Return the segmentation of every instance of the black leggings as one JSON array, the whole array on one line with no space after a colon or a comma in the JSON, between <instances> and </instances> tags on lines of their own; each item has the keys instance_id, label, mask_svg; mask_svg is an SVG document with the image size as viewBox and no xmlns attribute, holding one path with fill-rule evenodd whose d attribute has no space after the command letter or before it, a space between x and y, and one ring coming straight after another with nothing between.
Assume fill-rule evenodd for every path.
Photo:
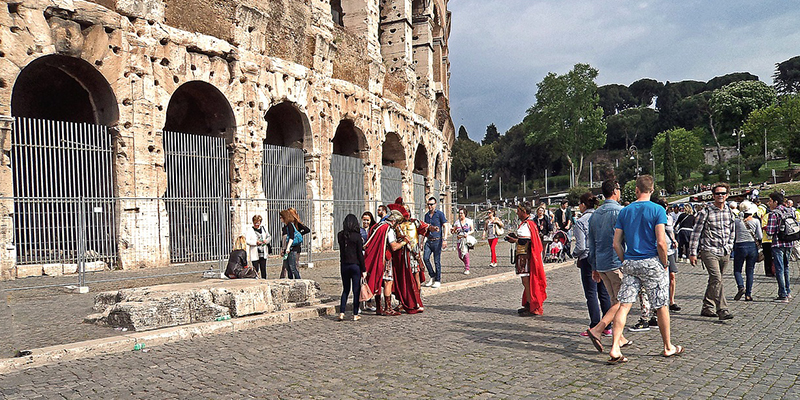
<instances>
[{"instance_id":1,"label":"black leggings","mask_svg":"<svg viewBox=\"0 0 800 400\"><path fill-rule=\"evenodd\" d=\"M356 264L343 264L340 268L343 286L340 304L340 313L344 313L346 309L346 305L349 294L352 288L353 298L353 314L358 316L359 308L359 301L361 286L360 280L361 276L361 272L360 267Z\"/></svg>"},{"instance_id":2,"label":"black leggings","mask_svg":"<svg viewBox=\"0 0 800 400\"><path fill-rule=\"evenodd\" d=\"M255 271L259 272L259 277L263 279L267 279L266 270L266 266L267 260L264 258L259 258L259 260L255 260L251 261L252 264Z\"/></svg>"}]
</instances>

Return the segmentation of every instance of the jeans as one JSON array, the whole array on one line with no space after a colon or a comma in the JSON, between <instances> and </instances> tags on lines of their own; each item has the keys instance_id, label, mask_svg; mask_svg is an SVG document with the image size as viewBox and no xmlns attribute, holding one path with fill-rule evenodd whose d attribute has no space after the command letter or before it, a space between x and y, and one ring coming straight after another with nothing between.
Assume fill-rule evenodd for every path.
<instances>
[{"instance_id":1,"label":"jeans","mask_svg":"<svg viewBox=\"0 0 800 400\"><path fill-rule=\"evenodd\" d=\"M592 278L592 269L587 259L578 260L578 266L580 269L582 283L590 319L589 327L591 328L598 324L602 317L608 310L611 306L611 302L610 297L603 283L597 283Z\"/></svg>"},{"instance_id":2,"label":"jeans","mask_svg":"<svg viewBox=\"0 0 800 400\"><path fill-rule=\"evenodd\" d=\"M293 250L288 253L287 258L283 262L283 266L287 272L287 279L301 279L300 275L298 271L299 252Z\"/></svg>"},{"instance_id":3,"label":"jeans","mask_svg":"<svg viewBox=\"0 0 800 400\"><path fill-rule=\"evenodd\" d=\"M343 287L340 304L340 313L344 313L346 309L346 305L349 294L352 288L353 298L353 314L358 316L359 310L359 306L358 308L361 286L360 282L361 274L360 267L356 264L343 264L340 269Z\"/></svg>"},{"instance_id":4,"label":"jeans","mask_svg":"<svg viewBox=\"0 0 800 400\"><path fill-rule=\"evenodd\" d=\"M749 297L751 294L755 264L757 262L758 252L755 242L743 242L734 244L734 275L738 288L746 288L745 295ZM742 277L742 269L746 262L745 272L746 274L746 287Z\"/></svg>"},{"instance_id":5,"label":"jeans","mask_svg":"<svg viewBox=\"0 0 800 400\"><path fill-rule=\"evenodd\" d=\"M784 298L791 294L789 284L790 278L789 274L790 270L789 262L789 258L792 248L790 247L773 247L772 246L773 262L775 270L775 275L778 285L778 297Z\"/></svg>"},{"instance_id":6,"label":"jeans","mask_svg":"<svg viewBox=\"0 0 800 400\"><path fill-rule=\"evenodd\" d=\"M470 263L469 250L466 244L466 239L461 239L456 242L456 247L459 258L464 264L465 271L469 271L470 267Z\"/></svg>"},{"instance_id":7,"label":"jeans","mask_svg":"<svg viewBox=\"0 0 800 400\"><path fill-rule=\"evenodd\" d=\"M423 260L427 269L429 276L433 278L437 282L441 282L441 274L442 270L441 265L442 239L433 241L429 240L426 241L424 249ZM434 262L436 269L434 270L430 260L431 254L433 254Z\"/></svg>"}]
</instances>

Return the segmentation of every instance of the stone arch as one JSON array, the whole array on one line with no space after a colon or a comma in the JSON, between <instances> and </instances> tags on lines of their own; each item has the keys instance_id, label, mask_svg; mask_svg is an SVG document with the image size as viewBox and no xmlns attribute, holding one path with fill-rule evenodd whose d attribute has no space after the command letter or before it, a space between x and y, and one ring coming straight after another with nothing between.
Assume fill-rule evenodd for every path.
<instances>
[{"instance_id":1,"label":"stone arch","mask_svg":"<svg viewBox=\"0 0 800 400\"><path fill-rule=\"evenodd\" d=\"M332 140L333 144L333 154L336 154L351 157L362 158L366 158L366 138L362 130L358 128L353 120L347 119L342 119L338 125L334 136Z\"/></svg>"},{"instance_id":2,"label":"stone arch","mask_svg":"<svg viewBox=\"0 0 800 400\"><path fill-rule=\"evenodd\" d=\"M440 152L438 153L437 153L435 158L434 165L433 173L434 179L440 179L441 181L441 175L440 166L441 166L440 162L441 152Z\"/></svg>"},{"instance_id":3,"label":"stone arch","mask_svg":"<svg viewBox=\"0 0 800 400\"><path fill-rule=\"evenodd\" d=\"M11 108L13 116L73 122L83 122L113 127L118 121L119 111L116 97L108 82L96 68L82 59L61 55L47 55L33 61L23 68L17 77L12 93Z\"/></svg>"},{"instance_id":4,"label":"stone arch","mask_svg":"<svg viewBox=\"0 0 800 400\"><path fill-rule=\"evenodd\" d=\"M407 163L405 152L400 136L394 132L388 132L386 135L382 148L382 165L390 166L404 170L406 169Z\"/></svg>"},{"instance_id":5,"label":"stone arch","mask_svg":"<svg viewBox=\"0 0 800 400\"><path fill-rule=\"evenodd\" d=\"M204 81L190 81L181 85L171 96L167 109L164 130L215 137L223 137L228 144L232 143L236 125L235 117L229 102L222 92L214 86Z\"/></svg>"},{"instance_id":6,"label":"stone arch","mask_svg":"<svg viewBox=\"0 0 800 400\"><path fill-rule=\"evenodd\" d=\"M284 101L273 106L265 113L265 118L267 122L267 131L265 143L268 144L299 149L303 149L307 146L311 146L311 130L309 121L307 115L298 108L296 104L288 101Z\"/></svg>"}]
</instances>

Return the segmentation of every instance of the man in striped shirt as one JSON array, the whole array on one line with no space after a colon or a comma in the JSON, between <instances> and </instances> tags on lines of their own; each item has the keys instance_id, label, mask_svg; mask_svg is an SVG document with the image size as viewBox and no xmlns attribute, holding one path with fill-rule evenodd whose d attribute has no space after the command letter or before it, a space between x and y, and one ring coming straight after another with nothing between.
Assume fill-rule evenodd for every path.
<instances>
[{"instance_id":1,"label":"man in striped shirt","mask_svg":"<svg viewBox=\"0 0 800 400\"><path fill-rule=\"evenodd\" d=\"M723 281L722 277L726 266L730 263L730 256L732 252L735 238L734 231L734 215L726 203L730 186L726 183L716 183L712 188L713 197L714 201L697 214L690 242L690 263L695 267L699 255L708 273L709 277L707 286L703 301L702 316L717 317L721 320L726 320L734 318L728 310L727 303L723 293Z\"/></svg>"},{"instance_id":2,"label":"man in striped shirt","mask_svg":"<svg viewBox=\"0 0 800 400\"><path fill-rule=\"evenodd\" d=\"M778 192L774 192L769 195L768 205L772 211L768 215L768 221L765 229L766 233L772 236L772 243L773 263L775 270L775 275L778 285L778 297L773 300L776 302L783 303L787 303L791 295L789 283L789 257L795 241L783 241L778 234L781 225L786 218L794 214L791 210L784 205L784 196Z\"/></svg>"}]
</instances>

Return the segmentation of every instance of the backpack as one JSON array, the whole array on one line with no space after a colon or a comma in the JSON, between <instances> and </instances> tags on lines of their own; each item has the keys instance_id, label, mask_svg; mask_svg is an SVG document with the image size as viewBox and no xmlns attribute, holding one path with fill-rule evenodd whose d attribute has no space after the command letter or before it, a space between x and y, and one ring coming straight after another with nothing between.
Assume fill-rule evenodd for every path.
<instances>
[{"instance_id":1,"label":"backpack","mask_svg":"<svg viewBox=\"0 0 800 400\"><path fill-rule=\"evenodd\" d=\"M294 230L294 235L293 239L292 246L299 245L303 244L303 236L295 226L294 224L291 224Z\"/></svg>"},{"instance_id":2,"label":"backpack","mask_svg":"<svg viewBox=\"0 0 800 400\"><path fill-rule=\"evenodd\" d=\"M800 225L797 220L794 213L792 212L781 216L783 217L779 225L777 234L776 235L778 239L782 242L788 242L800 240Z\"/></svg>"}]
</instances>

